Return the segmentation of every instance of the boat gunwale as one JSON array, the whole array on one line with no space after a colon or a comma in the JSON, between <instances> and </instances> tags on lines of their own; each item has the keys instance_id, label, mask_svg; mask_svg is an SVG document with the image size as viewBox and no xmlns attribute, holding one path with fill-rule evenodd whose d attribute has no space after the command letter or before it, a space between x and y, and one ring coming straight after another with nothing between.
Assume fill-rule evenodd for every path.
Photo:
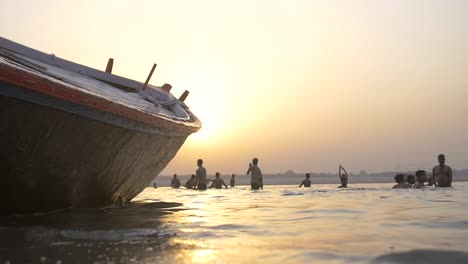
<instances>
[{"instance_id":1,"label":"boat gunwale","mask_svg":"<svg viewBox=\"0 0 468 264\"><path fill-rule=\"evenodd\" d=\"M103 97L98 97L79 90L70 89L66 85L52 81L39 75L32 74L25 69L13 67L1 62L0 67L0 81L7 83L26 89L32 90L50 96L73 103L94 109L107 112L153 126L178 131L182 133L192 133L198 131L201 126L201 122L187 109L185 109L189 115L191 119L187 121L175 119L161 115L153 114L109 100Z\"/></svg>"}]
</instances>

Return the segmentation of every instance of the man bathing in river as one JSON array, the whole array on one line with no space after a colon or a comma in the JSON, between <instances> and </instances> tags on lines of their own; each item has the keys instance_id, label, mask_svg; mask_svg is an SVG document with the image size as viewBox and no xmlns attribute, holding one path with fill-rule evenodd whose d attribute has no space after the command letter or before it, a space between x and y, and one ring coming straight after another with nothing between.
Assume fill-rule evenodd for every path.
<instances>
[{"instance_id":1,"label":"man bathing in river","mask_svg":"<svg viewBox=\"0 0 468 264\"><path fill-rule=\"evenodd\" d=\"M299 186L300 187L304 186L305 187L311 187L310 173L306 173L306 180L305 178Z\"/></svg>"},{"instance_id":2,"label":"man bathing in river","mask_svg":"<svg viewBox=\"0 0 468 264\"><path fill-rule=\"evenodd\" d=\"M223 184L227 189L228 187L225 183L223 179L220 178L220 173L218 172L216 172L215 178L212 182L212 183L209 188L213 188L213 187L217 189L222 189Z\"/></svg>"},{"instance_id":3,"label":"man bathing in river","mask_svg":"<svg viewBox=\"0 0 468 264\"><path fill-rule=\"evenodd\" d=\"M203 160L199 158L197 162L198 168L196 171L196 188L199 190L206 190L207 188L206 173L206 169L202 166L203 164Z\"/></svg>"},{"instance_id":4,"label":"man bathing in river","mask_svg":"<svg viewBox=\"0 0 468 264\"><path fill-rule=\"evenodd\" d=\"M348 179L348 175L346 170L345 170L343 166L340 165L339 168L339 174L341 185L336 188L347 188ZM343 173L341 172L343 169Z\"/></svg>"},{"instance_id":5,"label":"man bathing in river","mask_svg":"<svg viewBox=\"0 0 468 264\"><path fill-rule=\"evenodd\" d=\"M433 168L433 172L432 175L435 186L440 187L451 187L452 177L452 171L450 167L446 165L445 164L445 156L444 154L440 154L439 153L438 158L439 165L438 165Z\"/></svg>"},{"instance_id":6,"label":"man bathing in river","mask_svg":"<svg viewBox=\"0 0 468 264\"><path fill-rule=\"evenodd\" d=\"M262 174L260 168L256 165L258 165L258 160L259 159L255 158L252 160L252 164L249 164L249 166L248 170L246 174L248 175L251 174L251 189L253 190L257 190L260 188L264 189L263 188L263 183Z\"/></svg>"}]
</instances>

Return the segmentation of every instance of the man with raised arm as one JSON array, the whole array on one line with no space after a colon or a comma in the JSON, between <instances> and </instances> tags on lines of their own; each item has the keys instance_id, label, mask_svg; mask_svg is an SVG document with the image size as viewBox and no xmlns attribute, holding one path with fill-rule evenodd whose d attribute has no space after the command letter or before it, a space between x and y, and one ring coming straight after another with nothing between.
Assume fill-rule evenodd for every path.
<instances>
[{"instance_id":1,"label":"man with raised arm","mask_svg":"<svg viewBox=\"0 0 468 264\"><path fill-rule=\"evenodd\" d=\"M346 171L342 165L340 165L339 168L339 176L341 184L341 185L336 188L347 188L348 179L348 175ZM343 174L342 172L343 169Z\"/></svg>"}]
</instances>

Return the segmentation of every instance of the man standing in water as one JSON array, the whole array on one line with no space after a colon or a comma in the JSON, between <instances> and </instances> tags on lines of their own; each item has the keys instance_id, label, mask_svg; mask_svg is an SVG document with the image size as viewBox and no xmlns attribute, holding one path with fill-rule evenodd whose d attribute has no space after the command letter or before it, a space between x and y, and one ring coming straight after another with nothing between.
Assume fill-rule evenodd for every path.
<instances>
[{"instance_id":1,"label":"man standing in water","mask_svg":"<svg viewBox=\"0 0 468 264\"><path fill-rule=\"evenodd\" d=\"M218 172L216 172L215 177L215 181L214 179L210 187L208 188L213 188L213 187L217 189L222 189L223 184L227 189L228 187L225 183L223 179L220 178L220 173Z\"/></svg>"},{"instance_id":2,"label":"man standing in water","mask_svg":"<svg viewBox=\"0 0 468 264\"><path fill-rule=\"evenodd\" d=\"M339 168L339 176L341 184L341 185L336 188L347 188L348 179L348 175L344 167L340 165ZM343 169L343 174L342 172Z\"/></svg>"},{"instance_id":3,"label":"man standing in water","mask_svg":"<svg viewBox=\"0 0 468 264\"><path fill-rule=\"evenodd\" d=\"M434 167L432 175L435 186L442 187L451 187L452 177L452 171L450 167L446 165L445 164L445 156L444 154L440 154L439 153L438 158L439 165Z\"/></svg>"},{"instance_id":4,"label":"man standing in water","mask_svg":"<svg viewBox=\"0 0 468 264\"><path fill-rule=\"evenodd\" d=\"M174 188L179 188L181 184L179 179L177 179L177 175L175 174L174 173L173 178L171 181L171 187Z\"/></svg>"},{"instance_id":5,"label":"man standing in water","mask_svg":"<svg viewBox=\"0 0 468 264\"><path fill-rule=\"evenodd\" d=\"M232 174L232 177L230 181L230 185L231 189L233 187L235 187L235 174Z\"/></svg>"},{"instance_id":6,"label":"man standing in water","mask_svg":"<svg viewBox=\"0 0 468 264\"><path fill-rule=\"evenodd\" d=\"M206 174L206 169L202 166L203 164L203 160L199 158L197 162L198 168L196 171L196 185L198 190L205 190L207 189Z\"/></svg>"},{"instance_id":7,"label":"man standing in water","mask_svg":"<svg viewBox=\"0 0 468 264\"><path fill-rule=\"evenodd\" d=\"M263 188L263 183L262 174L260 168L256 165L258 165L258 160L259 159L255 158L252 160L252 164L249 164L249 166L248 170L246 174L248 175L251 174L251 189L253 190L257 190L260 188L264 189Z\"/></svg>"},{"instance_id":8,"label":"man standing in water","mask_svg":"<svg viewBox=\"0 0 468 264\"><path fill-rule=\"evenodd\" d=\"M300 187L304 186L305 187L311 187L310 173L306 173L306 180L305 178L299 186Z\"/></svg>"}]
</instances>

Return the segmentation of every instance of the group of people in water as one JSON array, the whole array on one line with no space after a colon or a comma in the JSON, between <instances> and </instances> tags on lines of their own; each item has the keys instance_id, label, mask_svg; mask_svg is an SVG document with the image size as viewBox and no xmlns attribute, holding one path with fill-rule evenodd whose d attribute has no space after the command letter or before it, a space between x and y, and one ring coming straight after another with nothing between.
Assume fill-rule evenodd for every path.
<instances>
[{"instance_id":1,"label":"group of people in water","mask_svg":"<svg viewBox=\"0 0 468 264\"><path fill-rule=\"evenodd\" d=\"M394 178L397 184L392 187L395 188L425 188L426 186L451 187L452 177L452 171L450 167L445 164L445 154L439 154L438 159L439 165L435 166L432 171L432 175L428 176L425 170L417 170L415 175L411 175L397 174ZM424 183L427 182L427 184Z\"/></svg>"},{"instance_id":2,"label":"group of people in water","mask_svg":"<svg viewBox=\"0 0 468 264\"><path fill-rule=\"evenodd\" d=\"M393 188L423 188L427 186L450 187L452 180L452 171L450 167L445 164L445 158L444 154L439 154L438 159L439 165L435 166L432 171L432 175L429 178L425 170L417 170L414 175L397 174L394 178L397 183ZM220 189L224 187L228 188L227 184L220 177L220 173L216 172L214 180L207 179L207 175L206 170L203 166L203 160L199 159L197 162L198 169L185 184L185 188L190 189L205 190L208 188L213 188ZM258 159L254 158L251 163L250 163L246 174L251 176L251 189L254 190L263 189L263 176L261 170L258 166ZM348 174L344 167L340 165L338 173L341 184L338 188L347 188L348 180ZM298 187L311 187L310 173L306 173L306 177ZM180 188L181 184L175 173L171 182L171 188ZM235 174L233 174L229 184L231 188L235 186ZM208 187L209 181L212 184ZM426 180L429 184L425 184Z\"/></svg>"},{"instance_id":3,"label":"group of people in water","mask_svg":"<svg viewBox=\"0 0 468 264\"><path fill-rule=\"evenodd\" d=\"M206 190L207 188L213 188L220 189L224 187L229 188L222 178L220 178L220 173L216 171L215 180L207 179L207 175L206 170L203 166L203 161L204 160L200 159L196 162L198 167L195 174L193 174L189 180L185 183L185 187L188 189ZM263 189L263 176L261 170L258 166L258 159L254 158L251 163L250 163L246 174L251 176L251 188L254 190ZM171 182L171 188L180 188L181 184L175 173ZM235 174L232 174L232 177L230 181L230 188L235 187ZM208 187L208 182L212 184Z\"/></svg>"}]
</instances>

